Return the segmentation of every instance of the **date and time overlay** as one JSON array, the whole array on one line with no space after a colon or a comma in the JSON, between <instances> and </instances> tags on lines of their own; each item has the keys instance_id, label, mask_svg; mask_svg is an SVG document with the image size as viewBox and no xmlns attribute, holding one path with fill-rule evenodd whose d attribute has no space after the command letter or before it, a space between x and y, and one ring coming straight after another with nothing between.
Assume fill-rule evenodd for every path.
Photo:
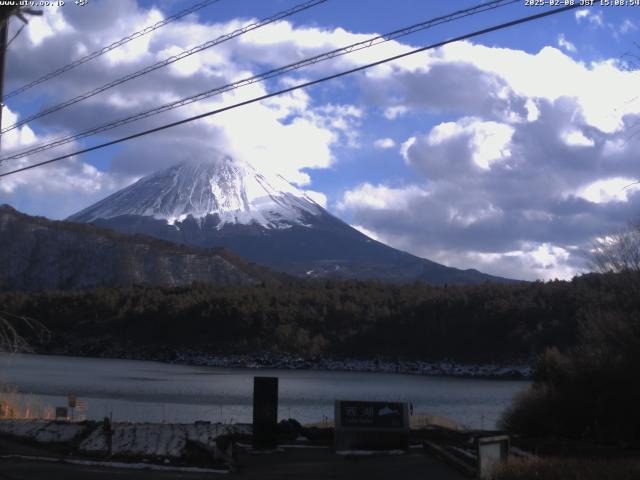
<instances>
[{"instance_id":1,"label":"date and time overlay","mask_svg":"<svg viewBox=\"0 0 640 480\"><path fill-rule=\"evenodd\" d=\"M593 6L612 7L640 7L640 0L522 0L522 4L527 7L549 7L582 6L589 7ZM0 6L13 6L37 8L38 7L61 7L69 5L80 7L87 7L93 0L0 0Z\"/></svg>"},{"instance_id":2,"label":"date and time overlay","mask_svg":"<svg viewBox=\"0 0 640 480\"><path fill-rule=\"evenodd\" d=\"M640 7L640 0L523 0L523 5L529 7L555 7L576 6L593 7L591 6L614 7Z\"/></svg>"}]
</instances>

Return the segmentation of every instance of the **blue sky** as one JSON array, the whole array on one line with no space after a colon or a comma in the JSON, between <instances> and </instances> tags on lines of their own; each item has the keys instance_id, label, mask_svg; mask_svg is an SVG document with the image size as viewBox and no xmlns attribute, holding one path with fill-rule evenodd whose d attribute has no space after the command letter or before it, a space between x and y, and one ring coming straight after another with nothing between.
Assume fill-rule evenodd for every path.
<instances>
[{"instance_id":1,"label":"blue sky","mask_svg":"<svg viewBox=\"0 0 640 480\"><path fill-rule=\"evenodd\" d=\"M637 217L640 194L625 186L638 179L634 129L640 106L635 98L638 82L634 55L640 56L640 50L634 43L640 35L640 7L597 7L571 11L415 56L403 62L361 73L215 118L0 181L0 200L28 213L62 219L150 172L187 158L205 159L217 152L248 160L259 168L283 174L336 214L366 233L393 246L451 266L528 279L568 278L585 270L589 244ZM406 0L330 0L325 3L105 93L4 135L3 148L8 152L118 118L252 74L480 3ZM300 3L289 0L223 0L7 102L2 126L214 37ZM43 18L34 19L13 44L8 57L6 87L8 91L121 37L191 5L192 0L92 0L84 7L45 8ZM525 6L522 2L436 27L369 50L165 114L53 151L62 153L247 98L550 8ZM50 157L42 153L12 164L22 165Z\"/></svg>"}]
</instances>

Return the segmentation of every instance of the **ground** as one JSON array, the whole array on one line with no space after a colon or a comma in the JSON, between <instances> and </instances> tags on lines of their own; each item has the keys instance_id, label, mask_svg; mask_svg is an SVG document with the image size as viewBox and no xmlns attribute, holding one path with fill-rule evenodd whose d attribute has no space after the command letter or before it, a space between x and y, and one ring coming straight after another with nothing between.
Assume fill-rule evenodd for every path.
<instances>
[{"instance_id":1,"label":"ground","mask_svg":"<svg viewBox=\"0 0 640 480\"><path fill-rule=\"evenodd\" d=\"M371 480L396 478L403 479L461 480L466 478L450 467L419 449L412 449L409 454L393 456L359 457L352 458L335 455L327 448L311 448L305 449L285 448L283 452L266 455L253 455L246 453L239 455L240 471L229 476L242 479L279 480L293 479L318 480L336 479L356 480L361 478ZM6 458L9 453L51 457L51 453L38 447L24 445L0 438L0 480L39 480L45 478L49 480L109 480L117 478L128 479L182 479L195 480L216 478L217 474L205 473L197 474L174 471L170 472L115 468L107 468L99 466L66 464L61 462L26 460L18 458Z\"/></svg>"}]
</instances>

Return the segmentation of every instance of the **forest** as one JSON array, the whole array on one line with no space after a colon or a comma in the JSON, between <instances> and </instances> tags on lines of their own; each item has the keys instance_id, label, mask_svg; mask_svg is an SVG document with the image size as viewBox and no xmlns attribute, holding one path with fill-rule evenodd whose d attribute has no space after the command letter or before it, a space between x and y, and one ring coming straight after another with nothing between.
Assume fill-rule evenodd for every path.
<instances>
[{"instance_id":1,"label":"forest","mask_svg":"<svg viewBox=\"0 0 640 480\"><path fill-rule=\"evenodd\" d=\"M5 317L22 318L42 324L49 332L44 343L29 330L24 331L37 352L171 359L172 352L188 348L212 354L267 352L298 355L303 357L342 356L399 360L447 360L463 362L531 361L551 347L564 351L576 345L579 330L595 312L620 308L619 291L626 280L618 274L593 274L577 277L570 281L530 282L468 286L431 286L421 283L399 285L375 282L327 280L271 279L254 286L226 286L199 284L172 288L145 285L126 289L98 289L72 292L4 293L0 295L0 309Z\"/></svg>"}]
</instances>

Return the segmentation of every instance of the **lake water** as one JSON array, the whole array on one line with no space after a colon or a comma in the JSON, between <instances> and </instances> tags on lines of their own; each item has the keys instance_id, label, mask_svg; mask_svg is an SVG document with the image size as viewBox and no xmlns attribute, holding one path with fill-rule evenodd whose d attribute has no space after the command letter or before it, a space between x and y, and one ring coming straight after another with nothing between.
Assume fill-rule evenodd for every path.
<instances>
[{"instance_id":1,"label":"lake water","mask_svg":"<svg viewBox=\"0 0 640 480\"><path fill-rule=\"evenodd\" d=\"M325 416L333 419L333 403L335 399L400 401L413 403L415 412L424 412L447 417L473 428L493 428L502 411L509 405L514 395L530 382L517 380L493 380L435 377L398 374L295 370L264 370L199 367L166 364L157 362L18 354L14 355L0 354L0 382L14 387L23 394L32 394L50 406L67 406L67 393L74 392L87 406L86 418L99 419L112 414L114 421L191 422L196 420L251 422L253 377L259 375L279 377L279 418L295 418L303 423L321 421Z\"/></svg>"}]
</instances>

